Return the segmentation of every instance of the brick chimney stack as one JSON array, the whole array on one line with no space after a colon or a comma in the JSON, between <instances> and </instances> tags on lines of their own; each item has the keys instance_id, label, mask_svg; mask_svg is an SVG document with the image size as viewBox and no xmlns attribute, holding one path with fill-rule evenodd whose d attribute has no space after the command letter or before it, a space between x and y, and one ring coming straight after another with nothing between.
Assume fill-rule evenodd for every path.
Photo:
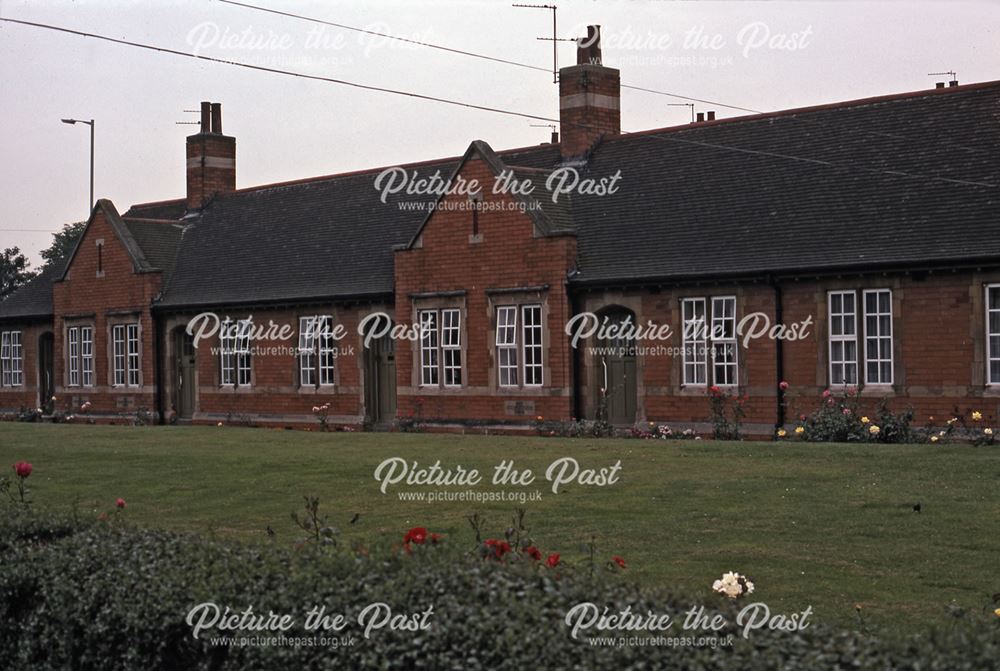
<instances>
[{"instance_id":1,"label":"brick chimney stack","mask_svg":"<svg viewBox=\"0 0 1000 671\"><path fill-rule=\"evenodd\" d=\"M580 158L593 148L602 136L617 135L621 133L620 113L620 73L618 69L606 67L602 64L600 26L588 26L588 36L577 40L577 65L561 68L559 74L561 152L564 159Z\"/></svg>"},{"instance_id":2,"label":"brick chimney stack","mask_svg":"<svg viewBox=\"0 0 1000 671\"><path fill-rule=\"evenodd\" d=\"M189 210L201 209L216 193L234 191L236 186L236 138L222 134L221 103L202 102L200 112L200 128L197 134L187 137L186 146L187 204Z\"/></svg>"}]
</instances>

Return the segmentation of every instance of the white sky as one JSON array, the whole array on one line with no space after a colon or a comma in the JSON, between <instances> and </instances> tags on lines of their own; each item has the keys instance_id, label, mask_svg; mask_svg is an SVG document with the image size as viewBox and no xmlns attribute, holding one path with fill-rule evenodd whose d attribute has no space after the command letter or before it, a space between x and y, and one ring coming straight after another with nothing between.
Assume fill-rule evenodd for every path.
<instances>
[{"instance_id":1,"label":"white sky","mask_svg":"<svg viewBox=\"0 0 1000 671\"><path fill-rule=\"evenodd\" d=\"M185 112L204 100L223 102L223 131L237 137L237 180L240 187L350 170L461 154L472 139L485 139L497 150L546 141L550 130L530 127L529 120L182 58L9 23L0 23L0 229L37 229L42 232L0 230L0 249L17 244L38 265L38 254L61 224L85 218L89 186L89 128L60 124L62 116L96 120L96 197L111 198L121 212L134 203L184 195L184 137L196 129L174 123L198 118ZM693 2L602 0L562 0L558 12L560 37L576 37L589 22L603 25L605 63L622 69L622 82L765 111L932 87L937 79L926 73L955 69L962 84L1000 79L1000 1L970 2ZM94 33L214 56L558 118L557 92L548 74L413 46L207 0L169 2L0 0L0 17L48 23ZM551 44L535 37L552 34L549 11L513 8L506 1L403 0L245 1L254 4L551 68ZM633 131L687 122L690 111L667 103L683 101L626 89L622 94L622 128ZM798 49L753 46L765 35ZM575 61L574 44L559 45L562 65ZM217 36L250 36L249 43L221 44ZM715 106L719 118L740 113ZM316 46L317 37L327 40L327 49ZM697 45L684 43L699 34Z\"/></svg>"}]
</instances>

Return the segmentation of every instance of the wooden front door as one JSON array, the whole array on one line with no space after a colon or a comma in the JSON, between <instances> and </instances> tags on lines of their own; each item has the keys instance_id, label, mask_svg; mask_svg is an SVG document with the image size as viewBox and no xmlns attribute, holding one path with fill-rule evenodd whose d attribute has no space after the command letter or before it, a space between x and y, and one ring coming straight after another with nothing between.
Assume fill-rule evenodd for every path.
<instances>
[{"instance_id":1,"label":"wooden front door","mask_svg":"<svg viewBox=\"0 0 1000 671\"><path fill-rule=\"evenodd\" d=\"M175 331L175 397L174 401L175 409L179 418L190 419L193 415L195 409L196 389L196 356L192 336L187 334L185 330L182 328Z\"/></svg>"},{"instance_id":2,"label":"wooden front door","mask_svg":"<svg viewBox=\"0 0 1000 671\"><path fill-rule=\"evenodd\" d=\"M44 333L39 338L38 348L39 398L38 407L46 407L54 393L54 374L53 370L54 354L54 337L52 333Z\"/></svg>"},{"instance_id":3,"label":"wooden front door","mask_svg":"<svg viewBox=\"0 0 1000 671\"><path fill-rule=\"evenodd\" d=\"M604 390L603 398L608 422L617 425L633 425L636 418L637 394L636 371L636 353L634 341L620 338L611 338L600 342L598 353L598 375L601 386ZM629 311L619 311L609 314L609 324L620 324L627 320L634 324L634 318Z\"/></svg>"},{"instance_id":4,"label":"wooden front door","mask_svg":"<svg viewBox=\"0 0 1000 671\"><path fill-rule=\"evenodd\" d=\"M396 381L394 340L387 335L372 342L366 353L366 404L368 421L375 425L383 425L393 421L396 413Z\"/></svg>"}]
</instances>

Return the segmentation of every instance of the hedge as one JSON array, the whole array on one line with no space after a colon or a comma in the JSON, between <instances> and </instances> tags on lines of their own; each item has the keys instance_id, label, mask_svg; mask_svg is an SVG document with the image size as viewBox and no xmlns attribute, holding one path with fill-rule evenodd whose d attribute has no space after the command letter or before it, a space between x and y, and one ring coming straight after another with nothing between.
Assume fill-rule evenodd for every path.
<instances>
[{"instance_id":1,"label":"hedge","mask_svg":"<svg viewBox=\"0 0 1000 671\"><path fill-rule=\"evenodd\" d=\"M573 640L563 622L568 607L588 601L618 609L679 613L691 607L691 599L662 589L643 588L615 575L570 573L503 564L424 545L411 555L383 548L365 552L331 551L310 547L298 550L230 542L107 523L88 523L37 514L15 513L0 523L0 667L14 669L132 670L137 669L564 669L852 669L975 670L996 668L1000 644L995 622L955 623L904 641L882 641L858 632L834 630L814 624L799 633L759 630L742 639L731 626L720 633L736 635L733 647L676 648L639 646L611 649ZM430 629L418 633L378 631L349 647L213 646L205 633L197 641L185 619L191 607L202 602L298 614L314 604L351 615L372 602L386 602L396 612L434 608ZM732 619L737 607L721 602L710 604Z\"/></svg>"}]
</instances>

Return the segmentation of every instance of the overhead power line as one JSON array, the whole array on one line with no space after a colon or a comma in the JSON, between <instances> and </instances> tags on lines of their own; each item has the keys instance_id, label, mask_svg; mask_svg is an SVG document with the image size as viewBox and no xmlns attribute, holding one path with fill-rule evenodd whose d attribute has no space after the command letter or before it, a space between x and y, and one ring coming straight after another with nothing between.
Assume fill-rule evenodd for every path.
<instances>
[{"instance_id":1,"label":"overhead power line","mask_svg":"<svg viewBox=\"0 0 1000 671\"><path fill-rule=\"evenodd\" d=\"M233 0L218 0L223 3L263 12L306 21L407 43L451 53L501 63L523 68L537 70L548 73L551 71L547 68L511 60L412 39L402 37L380 32L316 18L241 2Z\"/></svg>"},{"instance_id":2,"label":"overhead power line","mask_svg":"<svg viewBox=\"0 0 1000 671\"><path fill-rule=\"evenodd\" d=\"M224 59L163 47L42 23L0 17L0 21L45 29L142 49L210 62L225 64L252 70L342 85L360 89L403 96L484 111L542 121L559 121L548 117L524 113L413 92L359 83L347 80L286 70Z\"/></svg>"},{"instance_id":3,"label":"overhead power line","mask_svg":"<svg viewBox=\"0 0 1000 671\"><path fill-rule=\"evenodd\" d=\"M440 50L447 52L549 73L550 69L530 64L496 57L489 55L406 38L389 34L325 20L300 14L276 10L237 0L218 0L222 3L257 11L279 15L300 20L334 27ZM621 89L627 89L719 107L756 114L766 114L768 112L742 106L645 87L626 84L620 84ZM861 128L840 130L854 134L893 138L906 141L912 139L898 134ZM829 125L819 120L794 116L790 117L798 122L822 126ZM939 144L956 147L965 151L985 151L980 149L937 140ZM922 145L926 140L920 140Z\"/></svg>"},{"instance_id":4,"label":"overhead power line","mask_svg":"<svg viewBox=\"0 0 1000 671\"><path fill-rule=\"evenodd\" d=\"M548 73L552 73L549 68L475 52L468 51L428 42L420 41L349 25L285 11L277 10L235 0L218 0L222 3L262 12L338 28L421 46L446 52ZM726 108L753 113L765 113L758 110L680 94L637 86L620 84L624 88Z\"/></svg>"},{"instance_id":5,"label":"overhead power line","mask_svg":"<svg viewBox=\"0 0 1000 671\"><path fill-rule=\"evenodd\" d=\"M218 63L258 71L347 86L366 90L398 95L424 100L540 121L561 123L559 119L459 101L406 91L358 83L346 80L302 73L233 61L142 43L46 24L15 19L0 17L0 22L12 23L95 39L111 43L210 62ZM785 154L743 148L652 133L642 133L641 137L679 144L699 146L744 154L750 154L795 161L839 169L855 170L861 172L899 177L915 178L974 186L997 187L993 183L979 182L865 167ZM586 124L572 124L580 128L594 128Z\"/></svg>"}]
</instances>

